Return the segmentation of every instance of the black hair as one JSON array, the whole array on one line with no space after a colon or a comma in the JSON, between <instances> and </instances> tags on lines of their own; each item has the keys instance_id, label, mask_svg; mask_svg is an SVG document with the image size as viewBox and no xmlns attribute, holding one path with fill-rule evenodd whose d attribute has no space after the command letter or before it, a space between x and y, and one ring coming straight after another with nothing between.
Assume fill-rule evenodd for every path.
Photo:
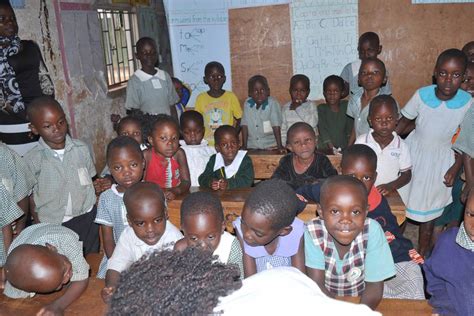
<instances>
[{"instance_id":1,"label":"black hair","mask_svg":"<svg viewBox=\"0 0 474 316\"><path fill-rule=\"evenodd\" d=\"M0 7L6 7L10 8L13 12L13 8L9 0L1 0L0 3Z\"/></svg>"},{"instance_id":2,"label":"black hair","mask_svg":"<svg viewBox=\"0 0 474 316\"><path fill-rule=\"evenodd\" d=\"M389 105L394 113L398 114L398 109L396 100L390 95L379 95L372 99L369 105L369 109L368 116L370 117L375 109L376 108L381 105Z\"/></svg>"},{"instance_id":3,"label":"black hair","mask_svg":"<svg viewBox=\"0 0 474 316\"><path fill-rule=\"evenodd\" d=\"M147 141L144 137L143 125L141 120L140 115L135 115L131 116L127 116L121 119L120 120L116 125L115 123L114 129L116 132L118 134L125 124L130 123L134 123L138 125L140 129L141 133L141 137L142 139L141 143L146 143Z\"/></svg>"},{"instance_id":4,"label":"black hair","mask_svg":"<svg viewBox=\"0 0 474 316\"><path fill-rule=\"evenodd\" d=\"M327 195L334 195L335 191L330 187L336 185L344 187L351 186L356 187L360 192L362 198L363 198L365 205L369 204L368 203L368 194L367 190L365 186L361 181L354 177L345 175L335 175L325 179L321 187L320 196L320 201L323 202Z\"/></svg>"},{"instance_id":5,"label":"black hair","mask_svg":"<svg viewBox=\"0 0 474 316\"><path fill-rule=\"evenodd\" d=\"M27 106L26 112L27 116L27 117L30 121L34 121L34 116L41 110L44 108L49 107L54 107L58 109L63 112L65 112L64 111L60 104L57 100L50 96L41 96L36 98Z\"/></svg>"},{"instance_id":6,"label":"black hair","mask_svg":"<svg viewBox=\"0 0 474 316\"><path fill-rule=\"evenodd\" d=\"M216 61L213 61L206 64L204 71L206 77L209 73L210 73L212 69L216 68L220 71L225 75L225 71L224 66L220 63Z\"/></svg>"},{"instance_id":7,"label":"black hair","mask_svg":"<svg viewBox=\"0 0 474 316\"><path fill-rule=\"evenodd\" d=\"M109 143L106 150L106 161L108 162L111 156L111 152L115 149L124 148L129 148L137 153L143 158L143 153L140 147L140 143L139 145L136 140L131 137L127 136L118 136Z\"/></svg>"},{"instance_id":8,"label":"black hair","mask_svg":"<svg viewBox=\"0 0 474 316\"><path fill-rule=\"evenodd\" d=\"M182 130L186 122L191 121L192 121L196 122L199 126L204 127L204 120L202 114L194 110L190 110L183 112L180 117L180 126Z\"/></svg>"},{"instance_id":9,"label":"black hair","mask_svg":"<svg viewBox=\"0 0 474 316\"><path fill-rule=\"evenodd\" d=\"M267 79L264 76L260 75L254 75L256 76L252 76L248 81L248 92L249 96L251 95L255 85L257 82L263 85L264 87L268 92L269 94L270 90Z\"/></svg>"},{"instance_id":10,"label":"black hair","mask_svg":"<svg viewBox=\"0 0 474 316\"><path fill-rule=\"evenodd\" d=\"M358 44L359 46L363 43L365 42L369 42L372 44L373 44L378 47L380 46L380 40L378 34L374 32L364 32L359 38Z\"/></svg>"},{"instance_id":11,"label":"black hair","mask_svg":"<svg viewBox=\"0 0 474 316\"><path fill-rule=\"evenodd\" d=\"M331 75L327 77L326 77L323 83L323 91L325 91L330 83L334 83L338 85L340 87L341 91L341 93L344 89L344 80L339 76L335 75Z\"/></svg>"},{"instance_id":12,"label":"black hair","mask_svg":"<svg viewBox=\"0 0 474 316\"><path fill-rule=\"evenodd\" d=\"M108 315L190 315L211 314L218 303L220 298L228 295L241 287L240 272L237 266L232 264L227 265L218 261L206 251L191 246L181 252L168 250L156 251L134 263L126 272L122 273L119 283L111 299Z\"/></svg>"},{"instance_id":13,"label":"black hair","mask_svg":"<svg viewBox=\"0 0 474 316\"><path fill-rule=\"evenodd\" d=\"M462 62L463 66L463 71L465 71L467 66L468 60L467 56L464 52L460 50L455 48L451 48L444 51L438 56L436 63L436 68L437 68L443 63L448 60L452 59L456 59Z\"/></svg>"},{"instance_id":14,"label":"black hair","mask_svg":"<svg viewBox=\"0 0 474 316\"><path fill-rule=\"evenodd\" d=\"M362 144L355 144L346 148L343 152L341 163L341 168L344 168L349 161L353 159L362 158L366 159L375 171L377 167L377 156L373 149L366 145Z\"/></svg>"},{"instance_id":15,"label":"black hair","mask_svg":"<svg viewBox=\"0 0 474 316\"><path fill-rule=\"evenodd\" d=\"M195 192L186 196L181 205L180 210L181 226L183 223L183 221L186 216L198 214L210 214L215 216L220 222L224 222L224 217L223 208L220 199L216 195L209 192Z\"/></svg>"},{"instance_id":16,"label":"black hair","mask_svg":"<svg viewBox=\"0 0 474 316\"><path fill-rule=\"evenodd\" d=\"M237 131L233 126L229 125L222 125L216 129L214 133L214 139L216 146L220 141L224 134L230 134L234 135L237 139L238 141L238 135Z\"/></svg>"},{"instance_id":17,"label":"black hair","mask_svg":"<svg viewBox=\"0 0 474 316\"><path fill-rule=\"evenodd\" d=\"M173 117L169 115L165 114L159 114L157 115L151 115L151 124L152 122L149 136L150 135L158 128L162 125L165 124L170 124L174 126L179 133L179 125L176 119Z\"/></svg>"},{"instance_id":18,"label":"black hair","mask_svg":"<svg viewBox=\"0 0 474 316\"><path fill-rule=\"evenodd\" d=\"M290 140L296 132L305 131L310 132L316 139L316 134L313 128L308 123L304 122L297 122L290 126L290 127L287 132L287 144L291 143L290 142Z\"/></svg>"},{"instance_id":19,"label":"black hair","mask_svg":"<svg viewBox=\"0 0 474 316\"><path fill-rule=\"evenodd\" d=\"M474 47L474 41L471 41L467 43L463 46L462 51L467 54L467 50L472 47Z\"/></svg>"},{"instance_id":20,"label":"black hair","mask_svg":"<svg viewBox=\"0 0 474 316\"><path fill-rule=\"evenodd\" d=\"M155 40L150 37L141 37L136 43L136 51L137 51L146 43L148 43L152 44L156 49L157 46Z\"/></svg>"},{"instance_id":21,"label":"black hair","mask_svg":"<svg viewBox=\"0 0 474 316\"><path fill-rule=\"evenodd\" d=\"M146 197L148 197L151 195L160 200L164 209L166 209L166 205L165 196L161 188L157 184L150 182L139 182L134 184L125 191L123 198L124 203L127 209L128 214L128 209L127 205L132 201L139 201Z\"/></svg>"},{"instance_id":22,"label":"black hair","mask_svg":"<svg viewBox=\"0 0 474 316\"><path fill-rule=\"evenodd\" d=\"M290 80L290 93L292 88L296 83L301 82L309 92L310 88L310 80L306 75L302 74L297 74L293 76L292 77Z\"/></svg>"},{"instance_id":23,"label":"black hair","mask_svg":"<svg viewBox=\"0 0 474 316\"><path fill-rule=\"evenodd\" d=\"M272 179L261 182L254 188L245 202L244 208L250 212L260 214L268 218L273 228L280 229L291 225L296 216L298 207L298 200L295 192L285 181L278 179Z\"/></svg>"},{"instance_id":24,"label":"black hair","mask_svg":"<svg viewBox=\"0 0 474 316\"><path fill-rule=\"evenodd\" d=\"M361 61L361 64L360 69L366 64L372 62L377 63L381 68L383 72L383 75L385 78L386 74L386 69L385 65L383 61L375 57L376 58L367 58ZM360 70L359 72L360 75Z\"/></svg>"}]
</instances>

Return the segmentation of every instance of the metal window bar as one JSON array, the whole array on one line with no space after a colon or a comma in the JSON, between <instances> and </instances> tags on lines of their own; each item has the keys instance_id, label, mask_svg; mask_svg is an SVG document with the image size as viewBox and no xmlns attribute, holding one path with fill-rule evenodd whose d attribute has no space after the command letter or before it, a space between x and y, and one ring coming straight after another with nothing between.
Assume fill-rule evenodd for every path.
<instances>
[{"instance_id":1,"label":"metal window bar","mask_svg":"<svg viewBox=\"0 0 474 316\"><path fill-rule=\"evenodd\" d=\"M106 68L108 88L113 88L127 82L136 69L137 62L133 53L135 50L135 31L133 30L135 14L128 11L115 10L99 9L97 11L101 27L104 53L104 59Z\"/></svg>"}]
</instances>

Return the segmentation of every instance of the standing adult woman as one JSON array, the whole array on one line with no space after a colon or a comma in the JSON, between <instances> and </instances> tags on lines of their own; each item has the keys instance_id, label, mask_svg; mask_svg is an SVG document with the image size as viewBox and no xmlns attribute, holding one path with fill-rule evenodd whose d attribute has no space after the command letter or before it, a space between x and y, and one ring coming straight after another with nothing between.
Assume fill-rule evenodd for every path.
<instances>
[{"instance_id":1,"label":"standing adult woman","mask_svg":"<svg viewBox=\"0 0 474 316\"><path fill-rule=\"evenodd\" d=\"M18 36L18 27L15 14L8 0L2 0L0 4L0 115L0 140L22 156L30 149L36 145L37 140L30 132L26 118L26 109L29 103L35 98L44 95L54 95L54 87L49 76L38 45L31 40L21 40Z\"/></svg>"}]
</instances>

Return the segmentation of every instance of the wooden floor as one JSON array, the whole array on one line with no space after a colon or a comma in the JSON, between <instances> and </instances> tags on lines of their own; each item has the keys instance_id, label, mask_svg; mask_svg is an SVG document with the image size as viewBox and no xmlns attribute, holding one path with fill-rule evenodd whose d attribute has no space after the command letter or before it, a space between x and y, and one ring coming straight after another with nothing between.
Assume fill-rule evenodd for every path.
<instances>
[{"instance_id":1,"label":"wooden floor","mask_svg":"<svg viewBox=\"0 0 474 316\"><path fill-rule=\"evenodd\" d=\"M106 311L106 306L103 302L100 296L100 292L104 285L103 280L99 280L94 277L90 277L87 291L74 303L67 309L65 315L85 315L90 316L101 315L105 315ZM21 299L15 300L0 296L0 315L3 316L26 316L35 315L38 310L44 305L52 301L57 297L63 293L61 292L49 295L38 295L30 299ZM377 310L385 316L414 316L431 315L431 309L425 300L403 300L383 299ZM95 276L102 255L95 254L88 256L87 261L90 263L92 271L91 275ZM356 302L358 298L343 298L348 301Z\"/></svg>"}]
</instances>

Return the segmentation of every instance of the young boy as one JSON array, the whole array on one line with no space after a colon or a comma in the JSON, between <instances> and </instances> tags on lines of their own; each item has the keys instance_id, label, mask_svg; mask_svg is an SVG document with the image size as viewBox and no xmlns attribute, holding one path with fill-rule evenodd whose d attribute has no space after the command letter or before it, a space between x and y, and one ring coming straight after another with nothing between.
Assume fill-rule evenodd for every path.
<instances>
[{"instance_id":1,"label":"young boy","mask_svg":"<svg viewBox=\"0 0 474 316\"><path fill-rule=\"evenodd\" d=\"M140 62L142 68L136 71L128 81L125 108L128 110L139 110L144 113L156 115L161 114L171 115L177 120L178 118L175 104L179 102L179 97L176 92L172 80L168 73L156 67L158 59L158 55L155 41L148 37L141 37L136 44L136 57Z\"/></svg>"},{"instance_id":2,"label":"young boy","mask_svg":"<svg viewBox=\"0 0 474 316\"><path fill-rule=\"evenodd\" d=\"M96 216L96 210L94 206L96 199L92 178L97 174L88 148L83 142L73 139L67 135L68 125L65 114L59 103L51 97L41 97L34 100L27 109L27 114L31 122L30 128L33 133L40 136L39 144L27 153L24 158L36 181L33 190L33 202L32 213L35 223L41 222L59 224L69 228L76 232L83 243L85 254L98 251L99 247L98 230L98 225L93 223Z\"/></svg>"},{"instance_id":3,"label":"young boy","mask_svg":"<svg viewBox=\"0 0 474 316\"><path fill-rule=\"evenodd\" d=\"M24 215L23 210L19 207L14 198L5 186L0 182L0 226L1 230L0 237L0 268L4 265L6 258L6 253L12 243L13 237L12 223L19 218ZM0 287L2 283L2 279L0 275Z\"/></svg>"},{"instance_id":4,"label":"young boy","mask_svg":"<svg viewBox=\"0 0 474 316\"><path fill-rule=\"evenodd\" d=\"M239 103L239 100L233 92L224 90L223 86L226 80L225 71L223 65L218 62L214 61L209 63L205 67L205 75L203 79L205 83L209 86L209 91L199 94L195 103L195 110L202 114L204 118L205 130L205 135L204 137L208 142L210 146L214 146L214 133L219 126L226 125L230 125L235 127L239 126L242 115L242 110Z\"/></svg>"},{"instance_id":5,"label":"young boy","mask_svg":"<svg viewBox=\"0 0 474 316\"><path fill-rule=\"evenodd\" d=\"M216 154L211 156L204 171L198 178L200 186L213 189L214 191L238 188L250 187L254 180L254 171L252 162L245 150L239 150L239 141L237 132L234 127L227 125L218 127L214 134Z\"/></svg>"},{"instance_id":6,"label":"young boy","mask_svg":"<svg viewBox=\"0 0 474 316\"><path fill-rule=\"evenodd\" d=\"M172 224L168 220L168 216L165 203L165 197L163 192L157 184L146 182L140 182L128 188L124 195L124 201L127 211L127 218L129 226L124 229L119 239L111 257L108 262L105 284L101 294L106 303L115 290L120 278L120 273L128 268L136 261L146 254L154 250L168 249L172 249L175 242L183 237L180 231Z\"/></svg>"},{"instance_id":7,"label":"young boy","mask_svg":"<svg viewBox=\"0 0 474 316\"><path fill-rule=\"evenodd\" d=\"M474 285L473 278L474 268L473 264L474 260L474 191L471 190L466 205L464 216L464 221L459 228L455 227L447 230L440 236L429 259L427 259L423 267L427 281L427 290L431 295L430 304L434 309L434 314L445 315L471 315L474 310L474 303L472 295L474 291Z\"/></svg>"},{"instance_id":8,"label":"young boy","mask_svg":"<svg viewBox=\"0 0 474 316\"><path fill-rule=\"evenodd\" d=\"M209 146L207 140L203 139L205 130L203 117L198 111L190 110L183 113L180 118L180 127L183 138L179 142L186 155L186 158L188 163L191 181L191 186L199 186L198 178L203 172L210 157L216 153L214 147Z\"/></svg>"},{"instance_id":9,"label":"young boy","mask_svg":"<svg viewBox=\"0 0 474 316\"><path fill-rule=\"evenodd\" d=\"M370 128L368 121L368 111L371 100L377 96L383 94L381 91L381 87L386 81L386 72L384 63L380 60L376 58L367 58L362 61L358 77L359 77L359 81L363 89L358 90L356 94L351 94L346 114L354 119L354 125L349 142L349 144L353 144L356 138L363 134L368 133Z\"/></svg>"},{"instance_id":10,"label":"young boy","mask_svg":"<svg viewBox=\"0 0 474 316\"><path fill-rule=\"evenodd\" d=\"M383 295L387 298L414 299L424 299L423 280L419 263L423 263L422 259L414 249L412 242L404 237L399 227L395 216L392 214L386 198L379 193L374 185L377 177L377 157L374 151L370 147L361 144L357 144L347 148L343 155L341 163L342 174L354 177L358 179L365 185L368 196L369 206L367 216L379 223L383 230L390 247L397 273L396 277L385 282L384 291ZM300 194L305 198L313 200L317 202L322 201L320 197L320 191L321 187L317 185L306 186L296 192Z\"/></svg>"},{"instance_id":11,"label":"young boy","mask_svg":"<svg viewBox=\"0 0 474 316\"><path fill-rule=\"evenodd\" d=\"M342 99L349 95L349 93L354 94L359 90L361 90L360 83L358 80L358 75L361 63L364 59L371 58L376 58L381 53L382 49L379 37L376 33L372 32L366 32L359 37L358 46L357 48L359 56L359 59L346 65L343 70L340 76L344 81L344 87L342 95ZM381 89L383 94L391 94L391 88L390 84L387 79L386 83ZM388 77L388 70L387 75Z\"/></svg>"},{"instance_id":12,"label":"young boy","mask_svg":"<svg viewBox=\"0 0 474 316\"><path fill-rule=\"evenodd\" d=\"M6 280L4 294L11 298L23 298L32 297L37 293L46 294L57 291L66 285L66 290L62 295L39 311L37 315L62 315L67 307L79 298L88 286L89 266L84 258L82 250L82 243L73 231L63 226L45 223L40 223L28 227L12 242L4 269Z\"/></svg>"},{"instance_id":13,"label":"young boy","mask_svg":"<svg viewBox=\"0 0 474 316\"><path fill-rule=\"evenodd\" d=\"M238 266L240 270L240 275L242 279L244 275L242 256L242 250L239 242L237 238L225 231L225 224L223 208L219 198L214 194L207 192L195 192L187 196L183 201L180 208L181 228L184 234L184 238L178 241L175 245L174 249L182 251L188 247L198 247L208 251L214 256L217 256L220 262L227 264L234 264Z\"/></svg>"},{"instance_id":14,"label":"young boy","mask_svg":"<svg viewBox=\"0 0 474 316\"><path fill-rule=\"evenodd\" d=\"M321 188L321 202L320 217L308 222L304 237L306 264L308 276L314 280L325 294L331 297L338 296L361 296L361 303L367 305L372 309L376 308L382 299L384 280L394 276L396 271L387 241L379 224L375 221L367 217L368 206L367 191L363 183L349 176L333 176L325 181Z\"/></svg>"},{"instance_id":15,"label":"young boy","mask_svg":"<svg viewBox=\"0 0 474 316\"><path fill-rule=\"evenodd\" d=\"M393 191L397 190L407 184L411 178L411 161L409 149L401 138L396 134L395 129L398 119L398 109L396 101L391 96L385 95L379 95L370 102L368 118L369 123L372 127L369 132L358 137L355 143L368 145L377 155L377 178L375 182L377 189L382 195L386 195Z\"/></svg>"},{"instance_id":16,"label":"young boy","mask_svg":"<svg viewBox=\"0 0 474 316\"><path fill-rule=\"evenodd\" d=\"M324 80L323 85L323 90L326 103L324 104L320 104L317 108L319 119L318 123L319 135L318 149L328 154L340 154L347 146L353 127L354 120L346 115L348 104L347 100L341 100L344 87L344 81L340 76L331 75Z\"/></svg>"}]
</instances>

